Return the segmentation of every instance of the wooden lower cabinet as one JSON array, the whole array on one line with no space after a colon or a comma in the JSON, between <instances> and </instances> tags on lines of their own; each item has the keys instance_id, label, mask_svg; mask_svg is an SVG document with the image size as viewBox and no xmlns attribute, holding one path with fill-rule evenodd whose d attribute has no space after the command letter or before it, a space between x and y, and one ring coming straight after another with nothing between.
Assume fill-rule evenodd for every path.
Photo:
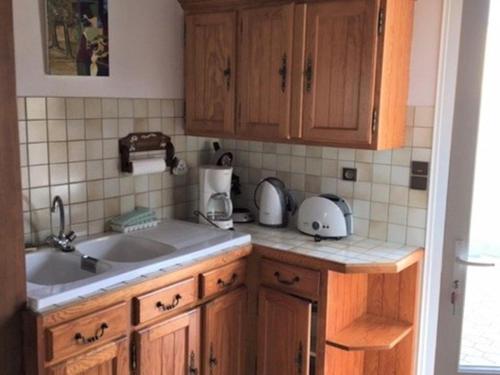
<instances>
[{"instance_id":1,"label":"wooden lower cabinet","mask_svg":"<svg viewBox=\"0 0 500 375\"><path fill-rule=\"evenodd\" d=\"M128 374L129 368L129 350L128 339L124 338L119 340L111 342L98 348L86 353L70 359L62 363L48 369L47 374L50 375L119 375Z\"/></svg>"},{"instance_id":2,"label":"wooden lower cabinet","mask_svg":"<svg viewBox=\"0 0 500 375\"><path fill-rule=\"evenodd\" d=\"M308 301L266 288L261 288L259 294L259 310L258 355L257 374L262 375L309 375L309 369L312 303Z\"/></svg>"},{"instance_id":3,"label":"wooden lower cabinet","mask_svg":"<svg viewBox=\"0 0 500 375\"><path fill-rule=\"evenodd\" d=\"M142 375L192 375L199 374L200 362L199 364L200 342L200 309L197 308L137 332L137 374Z\"/></svg>"},{"instance_id":4,"label":"wooden lower cabinet","mask_svg":"<svg viewBox=\"0 0 500 375\"><path fill-rule=\"evenodd\" d=\"M245 365L247 310L247 290L245 286L218 298L210 302L203 307L204 315L203 340L204 344L203 365L203 374L208 375L245 375Z\"/></svg>"}]
</instances>

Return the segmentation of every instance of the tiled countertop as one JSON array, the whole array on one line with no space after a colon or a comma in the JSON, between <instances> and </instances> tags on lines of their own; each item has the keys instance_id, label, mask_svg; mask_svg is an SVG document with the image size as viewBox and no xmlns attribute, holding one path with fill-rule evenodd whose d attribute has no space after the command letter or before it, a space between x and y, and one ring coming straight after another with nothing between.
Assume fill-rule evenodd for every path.
<instances>
[{"instance_id":1,"label":"tiled countertop","mask_svg":"<svg viewBox=\"0 0 500 375\"><path fill-rule=\"evenodd\" d=\"M353 235L345 239L339 240L324 240L316 243L313 237L302 234L297 229L283 228L268 228L260 226L256 224L238 224L235 228L236 231L246 233L251 235L253 244L260 245L290 253L300 254L318 259L334 262L346 265L372 265L395 264L407 258L412 254L419 250L419 248L396 243L392 243L369 239Z\"/></svg>"}]
</instances>

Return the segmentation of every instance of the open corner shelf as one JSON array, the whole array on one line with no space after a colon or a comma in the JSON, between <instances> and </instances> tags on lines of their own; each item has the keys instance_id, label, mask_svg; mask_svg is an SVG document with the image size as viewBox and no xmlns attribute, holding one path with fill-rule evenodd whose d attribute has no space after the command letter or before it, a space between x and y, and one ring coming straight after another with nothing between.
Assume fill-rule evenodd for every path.
<instances>
[{"instance_id":1,"label":"open corner shelf","mask_svg":"<svg viewBox=\"0 0 500 375\"><path fill-rule=\"evenodd\" d=\"M390 319L370 314L367 314L354 321L348 326L329 338L328 343L333 346L346 351L391 350L412 331L412 324L407 322Z\"/></svg>"}]
</instances>

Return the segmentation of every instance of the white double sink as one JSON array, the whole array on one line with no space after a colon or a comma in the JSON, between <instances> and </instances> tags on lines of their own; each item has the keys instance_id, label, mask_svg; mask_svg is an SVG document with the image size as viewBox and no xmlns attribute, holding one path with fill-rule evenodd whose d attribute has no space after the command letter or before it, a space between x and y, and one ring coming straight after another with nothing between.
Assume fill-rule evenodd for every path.
<instances>
[{"instance_id":1,"label":"white double sink","mask_svg":"<svg viewBox=\"0 0 500 375\"><path fill-rule=\"evenodd\" d=\"M76 252L66 253L50 248L41 249L26 256L28 303L33 310L40 310L52 305L64 303L79 297L84 297L106 288L177 265L196 260L227 248L242 245L250 242L250 235L229 231L224 231L202 225L172 220L161 223L158 227L130 234L114 234L96 237L75 243ZM82 257L91 257L94 267L91 271L82 266Z\"/></svg>"}]
</instances>

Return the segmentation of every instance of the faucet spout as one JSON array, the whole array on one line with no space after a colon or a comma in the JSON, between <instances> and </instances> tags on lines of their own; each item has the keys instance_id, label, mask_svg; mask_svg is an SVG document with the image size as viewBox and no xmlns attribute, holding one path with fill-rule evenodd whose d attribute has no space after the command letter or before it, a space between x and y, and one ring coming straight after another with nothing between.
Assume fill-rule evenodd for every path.
<instances>
[{"instance_id":1,"label":"faucet spout","mask_svg":"<svg viewBox=\"0 0 500 375\"><path fill-rule=\"evenodd\" d=\"M53 200L51 208L51 212L54 213L56 210L56 208L59 208L59 224L60 222L59 238L63 238L65 234L65 218L64 205L61 197L59 196L55 196Z\"/></svg>"},{"instance_id":2,"label":"faucet spout","mask_svg":"<svg viewBox=\"0 0 500 375\"><path fill-rule=\"evenodd\" d=\"M53 200L51 208L51 212L54 213L58 207L59 210L60 228L58 236L52 235L47 238L48 243L64 252L71 252L75 250L75 249L72 243L76 238L75 232L71 231L66 234L65 229L65 218L64 205L61 196L55 196Z\"/></svg>"}]
</instances>

